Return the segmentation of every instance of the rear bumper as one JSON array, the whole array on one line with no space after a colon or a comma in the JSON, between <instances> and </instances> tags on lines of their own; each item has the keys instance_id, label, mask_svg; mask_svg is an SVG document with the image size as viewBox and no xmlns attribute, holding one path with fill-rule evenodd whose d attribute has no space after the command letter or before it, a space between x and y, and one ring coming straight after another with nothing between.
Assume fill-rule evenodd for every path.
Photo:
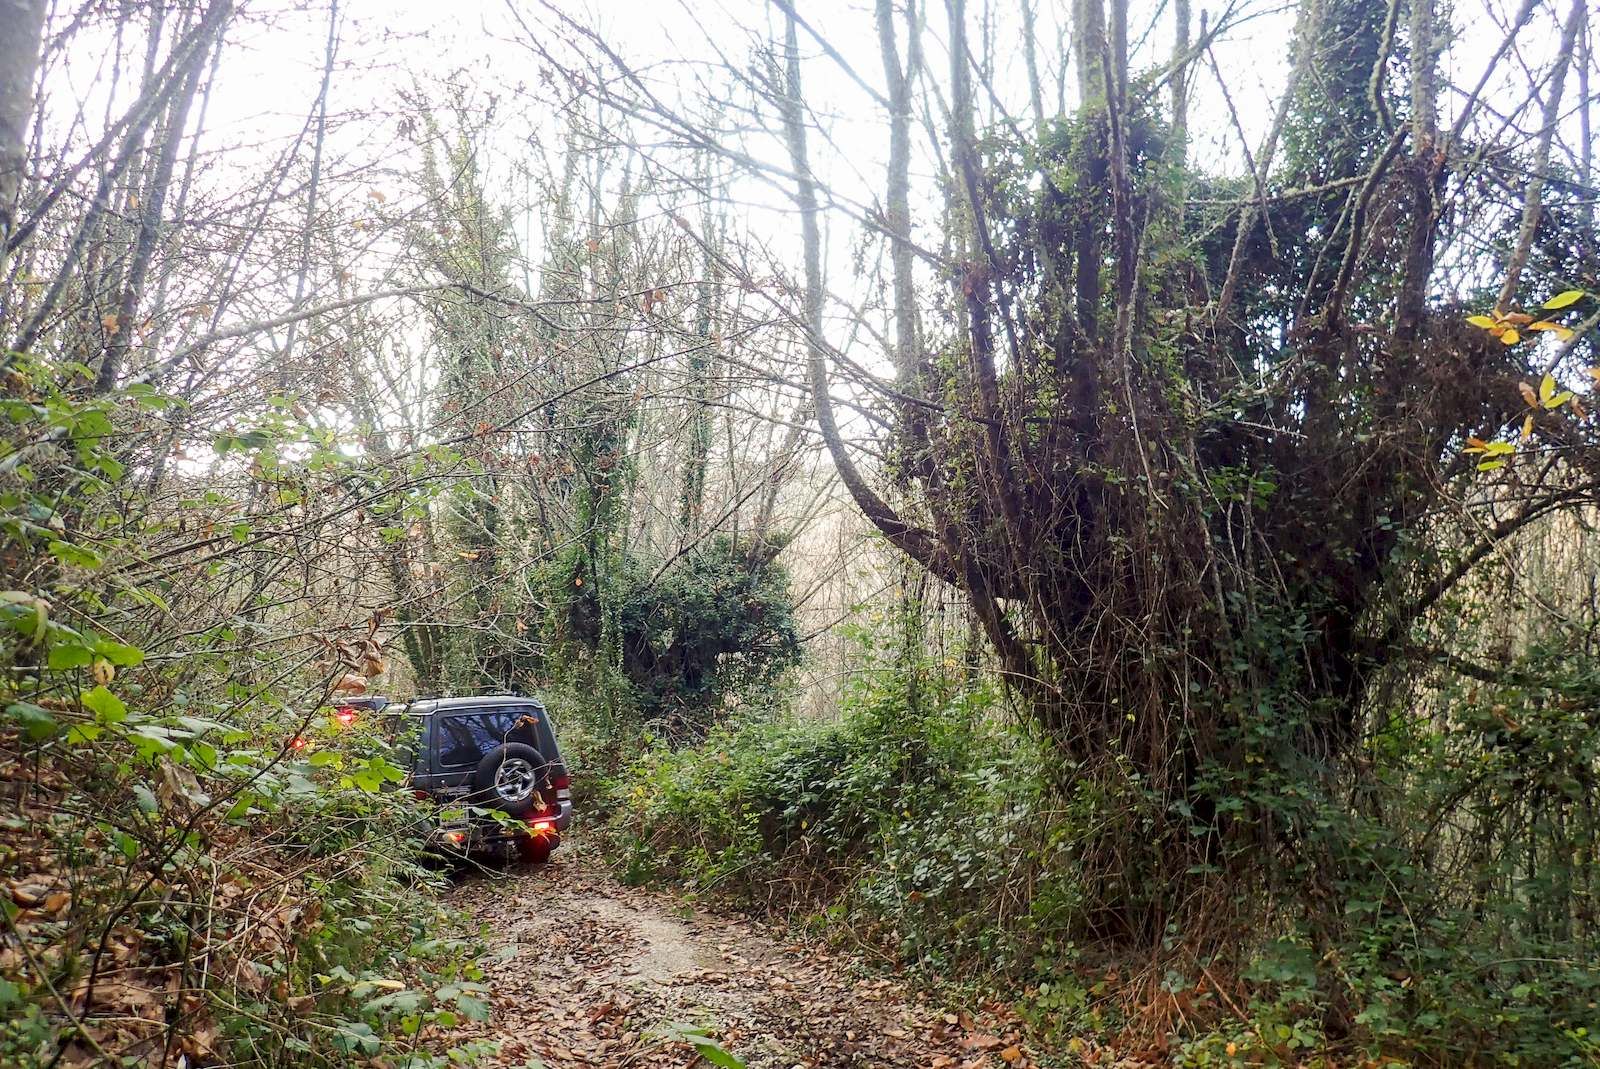
<instances>
[{"instance_id":1,"label":"rear bumper","mask_svg":"<svg viewBox=\"0 0 1600 1069\"><path fill-rule=\"evenodd\" d=\"M431 824L424 832L428 849L452 855L493 854L509 853L529 839L548 841L551 850L560 845L561 834L571 824L572 808L570 801L561 801L553 812L545 811L520 820L503 823L469 819Z\"/></svg>"}]
</instances>

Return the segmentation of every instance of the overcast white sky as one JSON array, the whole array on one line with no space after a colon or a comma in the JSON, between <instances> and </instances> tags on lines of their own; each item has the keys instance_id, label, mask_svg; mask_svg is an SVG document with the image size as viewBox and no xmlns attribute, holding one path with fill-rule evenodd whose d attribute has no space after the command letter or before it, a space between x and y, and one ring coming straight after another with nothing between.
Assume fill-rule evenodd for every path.
<instances>
[{"instance_id":1,"label":"overcast white sky","mask_svg":"<svg viewBox=\"0 0 1600 1069\"><path fill-rule=\"evenodd\" d=\"M368 168L341 195L359 199L370 184L395 204L405 203L417 162L395 135L395 118L406 110L401 96L417 85L436 101L457 85L479 106L496 97L496 113L482 163L495 192L519 217L533 260L544 204L515 173L534 140L554 146L562 129L514 11L539 34L556 21L541 0L339 0L340 60L332 85L330 157ZM265 154L275 154L303 127L319 86L329 10L328 0L245 0L207 110L205 140L244 175ZM748 63L758 40L781 33L779 15L766 0L552 0L555 8L601 28L606 39L667 96L694 97L719 51L735 64ZM813 167L835 189L866 204L876 200L887 150L882 109L805 38L807 96L820 126L812 145ZM1278 0L1236 0L1232 28L1213 51L1251 146L1260 144L1285 79L1296 5ZM1461 0L1450 15L1458 35L1441 62L1447 85L1474 85L1518 0ZM882 82L871 0L812 0L799 8L864 79L876 86ZM1192 95L1191 158L1212 172L1244 173L1244 154L1213 73L1199 70ZM967 0L975 24L994 7L998 89L1013 114L1024 115L1027 97L1014 0ZM794 270L800 258L789 206L780 192L749 182L735 192L746 204L744 224ZM1150 69L1167 60L1173 39L1168 0L1140 0L1131 23L1136 69ZM57 86L53 112L95 98L104 63L80 42ZM1558 38L1561 0L1544 0L1518 44L1528 63L1547 62ZM927 66L947 81L943 3L927 0ZM1051 68L1053 28L1066 21L1066 0L1035 0L1045 65ZM830 234L829 265L835 286L845 286L852 251L843 233ZM939 209L930 183L913 200L913 223L930 231ZM1195 33L1203 12L1214 22L1228 0L1194 0ZM746 144L755 153L778 159L782 148L769 138ZM915 165L925 179L934 172L931 152L922 144ZM1508 60L1502 79L1526 84L1527 71ZM1442 101L1448 118L1460 97L1448 92Z\"/></svg>"},{"instance_id":2,"label":"overcast white sky","mask_svg":"<svg viewBox=\"0 0 1600 1069\"><path fill-rule=\"evenodd\" d=\"M508 3L536 28L550 16L539 0L341 0L341 69L333 84L332 111L374 113L398 108L400 91L416 82L455 82L500 96L499 149L508 160L520 154L534 127L552 134L557 122L548 107L516 91L538 91L538 70ZM259 14L238 29L207 121L219 143L255 141L265 132L298 128L316 91L326 25L326 3L256 0L244 9ZM719 48L736 63L749 59L751 31L778 30L775 12L765 0L554 0L557 7L603 27L617 50L642 67L655 63L654 79L669 92L693 93L698 62L711 61ZM807 65L808 95L824 125L814 149L817 168L845 189L860 182L863 193L876 188L885 152L880 110L827 59L803 41L811 58ZM1239 0L1244 16L1213 51L1252 146L1260 142L1285 75L1295 5L1272 0ZM878 85L882 77L870 0L813 0L800 8L866 80ZM1444 74L1452 84L1471 85L1493 49L1513 0L1464 0L1452 13L1459 39L1444 57ZM1242 174L1244 158L1213 74L1202 69L1193 90L1192 157L1208 169ZM1148 68L1167 59L1173 33L1165 0L1135 6L1134 26L1136 67ZM1005 43L1019 39L1016 25L997 24L1002 91L1019 116L1026 102L1020 48ZM1545 7L1520 41L1534 62L1548 56L1559 32L1557 9ZM942 4L929 0L928 65L944 75ZM1036 0L1041 37L1065 19L1065 0ZM1194 15L1216 19L1224 3L1196 0ZM995 3L1005 19L1015 20L1012 3ZM974 20L986 9L982 0L970 0ZM354 140L358 129L347 129L339 136ZM1508 64L1508 77L1526 76Z\"/></svg>"}]
</instances>

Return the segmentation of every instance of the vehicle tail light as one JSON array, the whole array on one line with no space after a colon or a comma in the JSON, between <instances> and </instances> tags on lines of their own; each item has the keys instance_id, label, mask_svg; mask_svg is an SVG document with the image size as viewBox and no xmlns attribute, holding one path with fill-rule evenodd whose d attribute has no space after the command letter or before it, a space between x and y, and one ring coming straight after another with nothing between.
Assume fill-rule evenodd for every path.
<instances>
[{"instance_id":1,"label":"vehicle tail light","mask_svg":"<svg viewBox=\"0 0 1600 1069\"><path fill-rule=\"evenodd\" d=\"M355 709L349 706L340 706L336 712L335 717L340 724L347 727L351 726L357 721L358 715Z\"/></svg>"},{"instance_id":2,"label":"vehicle tail light","mask_svg":"<svg viewBox=\"0 0 1600 1069\"><path fill-rule=\"evenodd\" d=\"M551 778L551 788L558 790L565 790L570 788L570 776L565 772L556 775Z\"/></svg>"},{"instance_id":3,"label":"vehicle tail light","mask_svg":"<svg viewBox=\"0 0 1600 1069\"><path fill-rule=\"evenodd\" d=\"M545 835L553 833L555 829L554 821L541 819L530 822L530 828L534 834Z\"/></svg>"},{"instance_id":4,"label":"vehicle tail light","mask_svg":"<svg viewBox=\"0 0 1600 1069\"><path fill-rule=\"evenodd\" d=\"M303 751L310 745L309 740L302 736L295 736L289 743L290 748L295 751Z\"/></svg>"},{"instance_id":5,"label":"vehicle tail light","mask_svg":"<svg viewBox=\"0 0 1600 1069\"><path fill-rule=\"evenodd\" d=\"M458 845L464 842L465 838L465 833L458 831L445 832L444 837L446 841L454 845Z\"/></svg>"},{"instance_id":6,"label":"vehicle tail light","mask_svg":"<svg viewBox=\"0 0 1600 1069\"><path fill-rule=\"evenodd\" d=\"M413 791L414 797L418 800L426 800L430 798L429 791L418 789Z\"/></svg>"}]
</instances>

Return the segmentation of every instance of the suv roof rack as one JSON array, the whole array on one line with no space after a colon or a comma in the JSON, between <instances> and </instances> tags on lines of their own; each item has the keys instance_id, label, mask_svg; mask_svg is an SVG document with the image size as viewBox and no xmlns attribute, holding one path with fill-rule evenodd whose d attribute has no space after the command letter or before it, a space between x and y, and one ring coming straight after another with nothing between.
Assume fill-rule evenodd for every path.
<instances>
[{"instance_id":1,"label":"suv roof rack","mask_svg":"<svg viewBox=\"0 0 1600 1069\"><path fill-rule=\"evenodd\" d=\"M429 696L420 696L407 703L410 708L419 705L427 705L446 710L486 704L527 703L543 707L544 703L536 696L510 692L471 695Z\"/></svg>"}]
</instances>

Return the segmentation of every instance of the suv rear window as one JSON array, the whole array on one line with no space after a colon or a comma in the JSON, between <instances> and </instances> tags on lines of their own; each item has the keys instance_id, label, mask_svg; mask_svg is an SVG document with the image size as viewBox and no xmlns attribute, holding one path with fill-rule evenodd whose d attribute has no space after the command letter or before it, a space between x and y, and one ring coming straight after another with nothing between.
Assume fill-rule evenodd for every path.
<instances>
[{"instance_id":1,"label":"suv rear window","mask_svg":"<svg viewBox=\"0 0 1600 1069\"><path fill-rule=\"evenodd\" d=\"M516 742L538 747L538 736L533 726L522 721L524 717L538 717L538 710L533 707L512 707L443 716L439 722L440 742L440 763L446 767L476 766L487 753L506 742Z\"/></svg>"}]
</instances>

